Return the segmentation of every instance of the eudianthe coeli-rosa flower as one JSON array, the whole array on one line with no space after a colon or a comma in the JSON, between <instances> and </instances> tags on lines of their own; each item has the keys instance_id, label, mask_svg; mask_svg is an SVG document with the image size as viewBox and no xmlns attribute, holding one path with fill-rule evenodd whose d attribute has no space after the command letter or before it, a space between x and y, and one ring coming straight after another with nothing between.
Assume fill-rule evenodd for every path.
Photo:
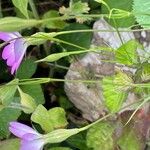
<instances>
[{"instance_id":1,"label":"eudianthe coeli-rosa flower","mask_svg":"<svg viewBox=\"0 0 150 150\"><path fill-rule=\"evenodd\" d=\"M26 41L21 35L19 32L0 32L0 39L6 42L8 42L8 43L4 48L2 54L2 58L7 61L7 65L10 66L11 70L11 74L14 74L16 72L20 65L25 53L28 46L27 42Z\"/></svg>"},{"instance_id":2,"label":"eudianthe coeli-rosa flower","mask_svg":"<svg viewBox=\"0 0 150 150\"><path fill-rule=\"evenodd\" d=\"M39 133L30 127L21 123L17 122L10 122L10 124L9 129L12 134L13 132L13 134L21 139L21 145L20 150L42 150L45 143L46 143L44 139L42 134Z\"/></svg>"}]
</instances>

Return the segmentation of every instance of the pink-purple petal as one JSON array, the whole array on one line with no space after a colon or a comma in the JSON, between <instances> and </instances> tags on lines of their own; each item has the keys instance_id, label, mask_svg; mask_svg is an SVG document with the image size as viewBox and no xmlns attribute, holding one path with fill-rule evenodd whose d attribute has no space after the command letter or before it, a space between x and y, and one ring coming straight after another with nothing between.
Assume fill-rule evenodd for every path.
<instances>
[{"instance_id":1,"label":"pink-purple petal","mask_svg":"<svg viewBox=\"0 0 150 150\"><path fill-rule=\"evenodd\" d=\"M21 123L15 122L11 122L10 125L9 130L15 135L20 138L22 138L25 134L30 133L37 135L35 134L39 135L37 132L30 127Z\"/></svg>"},{"instance_id":2,"label":"pink-purple petal","mask_svg":"<svg viewBox=\"0 0 150 150\"><path fill-rule=\"evenodd\" d=\"M11 70L11 74L15 74L13 73L18 69L20 65L24 55L26 51L28 45L27 44L24 39L17 39L14 44L14 50L15 58L15 62L12 67Z\"/></svg>"},{"instance_id":3,"label":"pink-purple petal","mask_svg":"<svg viewBox=\"0 0 150 150\"><path fill-rule=\"evenodd\" d=\"M19 67L25 53L28 46L28 45L25 40L24 40L19 32L11 32L13 33L7 32L0 32L0 39L4 41L9 41L10 44L6 46L5 47L2 53L2 58L5 60L7 60L7 65L11 67L11 74L14 74L17 70Z\"/></svg>"},{"instance_id":4,"label":"pink-purple petal","mask_svg":"<svg viewBox=\"0 0 150 150\"><path fill-rule=\"evenodd\" d=\"M11 132L15 135L21 139L21 146L20 150L43 150L43 147L45 143L43 136L43 135L40 134L34 130L30 127L21 123L15 122L10 122L10 126L9 128L10 132Z\"/></svg>"},{"instance_id":5,"label":"pink-purple petal","mask_svg":"<svg viewBox=\"0 0 150 150\"><path fill-rule=\"evenodd\" d=\"M7 60L7 65L9 66L13 66L13 65L15 61L15 57L11 56L13 57L9 57Z\"/></svg>"},{"instance_id":6,"label":"pink-purple petal","mask_svg":"<svg viewBox=\"0 0 150 150\"><path fill-rule=\"evenodd\" d=\"M14 48L15 58L16 63L19 59L22 59L25 53L28 46L24 39L17 39L14 44Z\"/></svg>"},{"instance_id":7,"label":"pink-purple petal","mask_svg":"<svg viewBox=\"0 0 150 150\"><path fill-rule=\"evenodd\" d=\"M6 41L6 42L19 37L22 36L17 32L12 32L14 33L6 32L0 32L0 39L4 41Z\"/></svg>"},{"instance_id":8,"label":"pink-purple petal","mask_svg":"<svg viewBox=\"0 0 150 150\"><path fill-rule=\"evenodd\" d=\"M14 63L11 69L11 74L13 75L16 71L16 69L17 71L16 66L18 64Z\"/></svg>"},{"instance_id":9,"label":"pink-purple petal","mask_svg":"<svg viewBox=\"0 0 150 150\"><path fill-rule=\"evenodd\" d=\"M15 56L14 53L14 44L12 43L4 47L2 54L2 58L5 60L12 56L14 57Z\"/></svg>"},{"instance_id":10,"label":"pink-purple petal","mask_svg":"<svg viewBox=\"0 0 150 150\"><path fill-rule=\"evenodd\" d=\"M31 141L40 139L42 136L43 135L39 134L28 133L22 136L23 141L24 140Z\"/></svg>"},{"instance_id":11,"label":"pink-purple petal","mask_svg":"<svg viewBox=\"0 0 150 150\"><path fill-rule=\"evenodd\" d=\"M44 145L44 141L42 140L36 140L30 141L22 140L21 142L21 146L20 150L42 150Z\"/></svg>"}]
</instances>

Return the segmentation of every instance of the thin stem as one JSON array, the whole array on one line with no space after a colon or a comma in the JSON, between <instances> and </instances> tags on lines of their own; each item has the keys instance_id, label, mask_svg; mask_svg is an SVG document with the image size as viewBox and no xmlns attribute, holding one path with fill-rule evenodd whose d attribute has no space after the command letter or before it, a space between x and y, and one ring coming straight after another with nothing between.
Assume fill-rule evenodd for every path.
<instances>
[{"instance_id":1,"label":"thin stem","mask_svg":"<svg viewBox=\"0 0 150 150\"><path fill-rule=\"evenodd\" d=\"M38 12L35 5L34 0L29 0L29 3L33 13L35 19L40 19ZM43 45L46 55L48 55L48 48L46 43L43 44ZM44 32L44 30L41 26L39 29L40 32Z\"/></svg>"},{"instance_id":2,"label":"thin stem","mask_svg":"<svg viewBox=\"0 0 150 150\"><path fill-rule=\"evenodd\" d=\"M115 114L111 113L107 115L106 115L103 117L92 123L84 127L80 128L79 127L80 132L88 129L101 121Z\"/></svg>"},{"instance_id":3,"label":"thin stem","mask_svg":"<svg viewBox=\"0 0 150 150\"><path fill-rule=\"evenodd\" d=\"M87 49L85 48L80 46L69 42L58 39L54 38L51 38L50 40L60 43L66 44L80 49L85 50Z\"/></svg>"},{"instance_id":4,"label":"thin stem","mask_svg":"<svg viewBox=\"0 0 150 150\"><path fill-rule=\"evenodd\" d=\"M150 96L148 96L148 97L143 100L143 101L136 109L132 114L126 123L125 126L129 123L138 110L146 103L150 100Z\"/></svg>"},{"instance_id":5,"label":"thin stem","mask_svg":"<svg viewBox=\"0 0 150 150\"><path fill-rule=\"evenodd\" d=\"M69 68L64 66L59 65L55 63L56 64L50 63L46 63L51 66L52 66L66 70L69 70Z\"/></svg>"}]
</instances>

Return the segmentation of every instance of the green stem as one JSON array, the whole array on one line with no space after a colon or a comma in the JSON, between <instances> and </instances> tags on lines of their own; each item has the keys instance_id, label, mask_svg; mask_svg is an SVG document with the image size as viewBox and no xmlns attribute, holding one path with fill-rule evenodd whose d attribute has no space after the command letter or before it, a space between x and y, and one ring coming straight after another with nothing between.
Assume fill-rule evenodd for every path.
<instances>
[{"instance_id":1,"label":"green stem","mask_svg":"<svg viewBox=\"0 0 150 150\"><path fill-rule=\"evenodd\" d=\"M126 123L125 126L129 123L138 110L146 103L150 100L150 96L148 96L148 97L143 100L143 101L136 109L132 114Z\"/></svg>"},{"instance_id":2,"label":"green stem","mask_svg":"<svg viewBox=\"0 0 150 150\"><path fill-rule=\"evenodd\" d=\"M67 67L56 64L51 63L47 63L48 65L56 67L61 69L68 70L70 69Z\"/></svg>"},{"instance_id":3,"label":"green stem","mask_svg":"<svg viewBox=\"0 0 150 150\"><path fill-rule=\"evenodd\" d=\"M51 38L50 40L60 43L66 44L80 49L85 50L87 49L85 48L80 46L69 42L58 39L54 38Z\"/></svg>"},{"instance_id":4,"label":"green stem","mask_svg":"<svg viewBox=\"0 0 150 150\"><path fill-rule=\"evenodd\" d=\"M92 83L90 84L95 83L101 82L101 80L72 80L62 79L48 78L33 78L31 79L21 79L17 85L24 85L37 84L41 84L51 82L67 82L80 83L78 82L85 83ZM14 84L10 84L9 85L5 85L5 86L16 85Z\"/></svg>"},{"instance_id":5,"label":"green stem","mask_svg":"<svg viewBox=\"0 0 150 150\"><path fill-rule=\"evenodd\" d=\"M34 17L34 18L39 20L40 18L37 10L35 5L34 0L29 0L29 3L33 13ZM48 50L49 50L46 43L43 44L43 45L46 55L48 55ZM44 32L44 30L41 26L39 29L40 32Z\"/></svg>"},{"instance_id":6,"label":"green stem","mask_svg":"<svg viewBox=\"0 0 150 150\"><path fill-rule=\"evenodd\" d=\"M88 129L101 121L113 115L112 113L109 114L103 117L92 123L84 127L80 128L79 127L80 132Z\"/></svg>"},{"instance_id":7,"label":"green stem","mask_svg":"<svg viewBox=\"0 0 150 150\"><path fill-rule=\"evenodd\" d=\"M104 17L109 18L110 17L109 14L85 14L81 15L77 15L63 16L51 18L41 20L41 22L45 22L53 20L66 20L73 19L78 17L82 17L85 18L83 17L92 18L101 18L99 17L104 18ZM116 19L119 19L124 17L118 17L118 15L117 14L113 14L110 16Z\"/></svg>"}]
</instances>

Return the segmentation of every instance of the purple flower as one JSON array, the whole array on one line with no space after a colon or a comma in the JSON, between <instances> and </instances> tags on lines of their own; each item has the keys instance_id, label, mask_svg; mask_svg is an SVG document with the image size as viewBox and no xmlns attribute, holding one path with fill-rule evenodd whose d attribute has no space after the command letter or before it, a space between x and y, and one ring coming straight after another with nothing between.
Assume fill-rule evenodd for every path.
<instances>
[{"instance_id":1,"label":"purple flower","mask_svg":"<svg viewBox=\"0 0 150 150\"><path fill-rule=\"evenodd\" d=\"M21 146L20 150L42 150L45 143L43 136L44 135L42 135L30 127L21 123L15 122L10 122L10 124L9 129L12 134L13 132L13 134L21 139Z\"/></svg>"},{"instance_id":2,"label":"purple flower","mask_svg":"<svg viewBox=\"0 0 150 150\"><path fill-rule=\"evenodd\" d=\"M25 53L28 46L27 42L22 37L20 33L18 32L12 32L14 33L6 32L0 32L0 39L4 41L10 43L4 47L2 54L2 58L5 60L7 60L7 65L11 67L11 74L14 74L17 70L19 67Z\"/></svg>"}]
</instances>

